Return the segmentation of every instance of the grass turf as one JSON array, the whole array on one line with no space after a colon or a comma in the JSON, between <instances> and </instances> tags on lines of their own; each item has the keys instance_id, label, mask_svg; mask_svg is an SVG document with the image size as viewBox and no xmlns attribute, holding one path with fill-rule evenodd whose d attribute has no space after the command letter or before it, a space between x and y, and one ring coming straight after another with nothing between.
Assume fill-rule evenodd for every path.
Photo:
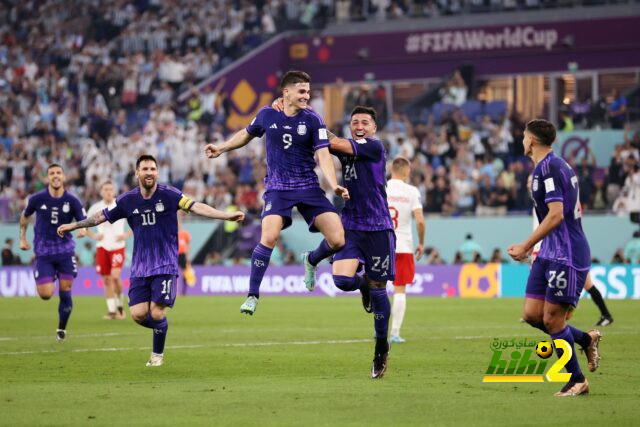
<instances>
[{"instance_id":1,"label":"grass turf","mask_svg":"<svg viewBox=\"0 0 640 427\"><path fill-rule=\"evenodd\" d=\"M409 299L402 335L409 341L392 347L387 374L381 381L369 380L374 341L371 315L364 314L358 298L323 299L265 296L253 318L238 313L242 298L179 298L169 317L169 332L163 368L145 368L151 345L151 332L130 321L101 321L105 308L102 298L76 298L66 343L56 343L54 334L57 323L57 298L47 302L32 298L0 300L0 425L286 425L538 425L550 419L589 425L637 425L640 378L637 368L639 350L638 301L607 301L616 321L604 330L601 368L595 373L587 373L585 356L579 354L581 364L591 384L590 396L560 399L552 396L563 384L553 383L481 383L492 354L489 346L494 338L508 339L518 337L540 340L547 337L518 321L522 302L518 299ZM594 304L584 300L571 322L576 326L588 330L598 317Z\"/></svg>"}]
</instances>

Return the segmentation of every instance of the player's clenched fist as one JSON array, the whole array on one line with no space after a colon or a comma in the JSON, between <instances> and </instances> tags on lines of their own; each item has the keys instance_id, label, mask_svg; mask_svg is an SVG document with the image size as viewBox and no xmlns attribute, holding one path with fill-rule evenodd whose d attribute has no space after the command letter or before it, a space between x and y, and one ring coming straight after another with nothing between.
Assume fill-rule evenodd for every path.
<instances>
[{"instance_id":1,"label":"player's clenched fist","mask_svg":"<svg viewBox=\"0 0 640 427\"><path fill-rule=\"evenodd\" d=\"M64 236L65 233L74 229L72 224L64 224L60 226L59 226L57 230L57 234L61 237L65 237Z\"/></svg>"},{"instance_id":2,"label":"player's clenched fist","mask_svg":"<svg viewBox=\"0 0 640 427\"><path fill-rule=\"evenodd\" d=\"M350 198L349 192L347 188L341 186L337 186L334 190L335 194L343 198L344 201L348 201Z\"/></svg>"},{"instance_id":3,"label":"player's clenched fist","mask_svg":"<svg viewBox=\"0 0 640 427\"><path fill-rule=\"evenodd\" d=\"M220 156L223 152L220 147L217 146L213 144L207 144L205 147L205 155L209 158L216 158Z\"/></svg>"},{"instance_id":4,"label":"player's clenched fist","mask_svg":"<svg viewBox=\"0 0 640 427\"><path fill-rule=\"evenodd\" d=\"M230 221L241 222L244 220L245 216L246 215L242 212L240 211L236 211L230 213L226 220Z\"/></svg>"}]
</instances>

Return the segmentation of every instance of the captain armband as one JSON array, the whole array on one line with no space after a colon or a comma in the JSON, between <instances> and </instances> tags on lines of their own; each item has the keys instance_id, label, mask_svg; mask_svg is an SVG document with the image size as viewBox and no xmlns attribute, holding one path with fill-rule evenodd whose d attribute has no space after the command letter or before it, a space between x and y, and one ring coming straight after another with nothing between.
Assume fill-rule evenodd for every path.
<instances>
[{"instance_id":1,"label":"captain armband","mask_svg":"<svg viewBox=\"0 0 640 427\"><path fill-rule=\"evenodd\" d=\"M183 195L182 196L178 204L179 208L183 210L188 212L191 208L195 202L193 201L189 198Z\"/></svg>"}]
</instances>

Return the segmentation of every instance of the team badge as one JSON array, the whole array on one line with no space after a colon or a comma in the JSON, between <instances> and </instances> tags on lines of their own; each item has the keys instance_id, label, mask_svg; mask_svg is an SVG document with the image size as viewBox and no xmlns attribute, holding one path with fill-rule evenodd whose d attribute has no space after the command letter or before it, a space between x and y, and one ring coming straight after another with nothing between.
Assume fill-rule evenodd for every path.
<instances>
[{"instance_id":1,"label":"team badge","mask_svg":"<svg viewBox=\"0 0 640 427\"><path fill-rule=\"evenodd\" d=\"M156 203L155 208L156 212L163 212L164 210L164 206L162 202L163 201L158 201L160 202Z\"/></svg>"},{"instance_id":2,"label":"team badge","mask_svg":"<svg viewBox=\"0 0 640 427\"><path fill-rule=\"evenodd\" d=\"M303 136L307 133L307 129L306 124L302 123L303 124L298 124L297 129L297 133L302 136Z\"/></svg>"},{"instance_id":3,"label":"team badge","mask_svg":"<svg viewBox=\"0 0 640 427\"><path fill-rule=\"evenodd\" d=\"M532 184L532 188L533 192L536 192L538 189L538 180L536 179L534 179Z\"/></svg>"},{"instance_id":4,"label":"team badge","mask_svg":"<svg viewBox=\"0 0 640 427\"><path fill-rule=\"evenodd\" d=\"M65 202L62 208L62 210L64 213L68 213L70 210L69 203L67 202Z\"/></svg>"},{"instance_id":5,"label":"team badge","mask_svg":"<svg viewBox=\"0 0 640 427\"><path fill-rule=\"evenodd\" d=\"M266 212L270 211L272 207L272 203L270 202L268 202L265 207L265 212Z\"/></svg>"}]
</instances>

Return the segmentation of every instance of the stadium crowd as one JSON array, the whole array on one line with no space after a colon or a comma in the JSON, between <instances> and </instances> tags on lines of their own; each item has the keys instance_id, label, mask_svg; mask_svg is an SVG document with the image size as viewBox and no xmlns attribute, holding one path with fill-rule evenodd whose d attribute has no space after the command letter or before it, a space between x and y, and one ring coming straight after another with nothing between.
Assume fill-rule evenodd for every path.
<instances>
[{"instance_id":1,"label":"stadium crowd","mask_svg":"<svg viewBox=\"0 0 640 427\"><path fill-rule=\"evenodd\" d=\"M69 187L88 206L97 200L99 184L109 176L123 192L135 185L134 160L142 151L156 156L160 164L160 182L170 182L190 196L222 209L238 207L256 216L260 211L265 168L262 144L253 144L211 162L200 153L205 143L222 141L230 132L224 125L231 105L225 94L215 89L200 93L193 91L189 102L178 104L175 97L281 30L325 25L332 16L341 19L340 10L358 11L359 2L324 1L294 2L147 1L38 1L38 13L31 13L36 4L3 0L0 14L0 199L0 221L16 221L24 205L26 196L42 188L47 165L55 161L64 166ZM464 81L456 72L443 85L440 104L451 107L418 115L416 121L398 113L387 114L385 88L345 87L345 113L358 104L372 105L380 114L379 136L387 145L389 160L400 154L411 160L413 172L410 182L419 188L428 213L447 215L502 215L512 212L531 212L526 180L533 166L522 154L522 131L526 120L516 112L470 118L461 107L469 97ZM609 169L598 169L592 159L571 160L579 174L581 200L584 210L640 211L640 137L627 129L624 142L614 151ZM418 6L450 14L443 7L457 2L407 1L367 3L388 10L413 10ZM316 92L311 105L320 112L324 109L321 92ZM576 121L590 117L584 105L575 107ZM429 252L429 262L440 263L437 249ZM345 123L337 124L334 130L337 135L345 134ZM284 264L292 256L282 247ZM509 1L489 3L507 7ZM483 2L458 2L460 6Z\"/></svg>"}]
</instances>

